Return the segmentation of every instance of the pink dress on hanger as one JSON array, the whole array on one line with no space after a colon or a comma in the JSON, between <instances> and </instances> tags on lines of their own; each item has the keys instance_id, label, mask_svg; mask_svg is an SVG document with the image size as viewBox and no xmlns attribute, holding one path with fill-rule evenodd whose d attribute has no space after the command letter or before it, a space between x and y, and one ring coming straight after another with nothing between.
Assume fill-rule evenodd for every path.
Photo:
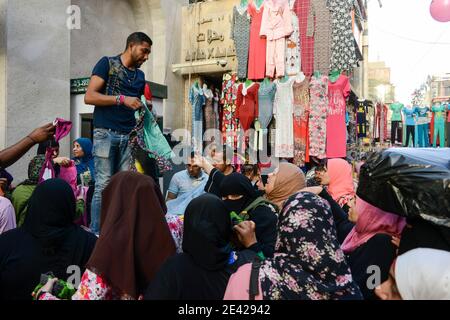
<instances>
[{"instance_id":1,"label":"pink dress on hanger","mask_svg":"<svg viewBox=\"0 0 450 320\"><path fill-rule=\"evenodd\" d=\"M328 91L329 105L327 119L327 139L326 148L327 158L341 158L346 157L346 124L345 120L346 108L346 99L349 95L351 89L349 79L346 75L340 75L336 82L329 81L328 86Z\"/></svg>"},{"instance_id":2,"label":"pink dress on hanger","mask_svg":"<svg viewBox=\"0 0 450 320\"><path fill-rule=\"evenodd\" d=\"M264 5L263 3L259 11L253 1L248 5L248 12L251 18L250 37L249 55L248 64L248 79L255 80L262 79L265 77L266 59L266 38L260 37L260 33L261 25L264 9Z\"/></svg>"}]
</instances>

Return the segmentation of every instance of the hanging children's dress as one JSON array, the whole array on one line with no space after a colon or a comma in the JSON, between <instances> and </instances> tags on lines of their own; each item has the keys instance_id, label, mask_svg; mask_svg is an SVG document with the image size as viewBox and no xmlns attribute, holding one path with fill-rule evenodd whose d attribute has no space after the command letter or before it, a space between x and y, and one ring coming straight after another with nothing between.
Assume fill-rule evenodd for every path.
<instances>
[{"instance_id":1,"label":"hanging children's dress","mask_svg":"<svg viewBox=\"0 0 450 320\"><path fill-rule=\"evenodd\" d=\"M342 158L346 157L346 136L347 132L345 119L346 109L346 99L350 93L350 83L348 77L344 75L340 75L336 82L329 81L328 86L328 93L329 103L327 119L327 131L326 150L327 158Z\"/></svg>"},{"instance_id":2,"label":"hanging children's dress","mask_svg":"<svg viewBox=\"0 0 450 320\"><path fill-rule=\"evenodd\" d=\"M258 112L259 110L258 117L260 128L260 133L258 144L260 149L262 149L264 145L263 144L264 137L269 141L268 132L268 128L273 116L273 107L276 90L276 84L272 82L268 81L263 81L260 85L258 93Z\"/></svg>"},{"instance_id":3,"label":"hanging children's dress","mask_svg":"<svg viewBox=\"0 0 450 320\"><path fill-rule=\"evenodd\" d=\"M310 102L309 125L309 155L314 156L320 159L326 158L326 148L327 126L327 116L329 99L328 98L328 77L326 76L317 77L313 76L310 82Z\"/></svg>"},{"instance_id":4,"label":"hanging children's dress","mask_svg":"<svg viewBox=\"0 0 450 320\"><path fill-rule=\"evenodd\" d=\"M228 145L232 147L236 147L237 143L237 132L239 129L239 121L236 116L236 110L237 88L237 77L236 73L230 74L228 73L223 75L222 94L221 103L223 104L222 127L223 142Z\"/></svg>"},{"instance_id":5,"label":"hanging children's dress","mask_svg":"<svg viewBox=\"0 0 450 320\"><path fill-rule=\"evenodd\" d=\"M203 89L199 87L198 83L191 86L189 94L189 100L192 106L192 135L194 150L199 151L202 149L203 127L203 106L205 103L205 98L204 94Z\"/></svg>"},{"instance_id":6,"label":"hanging children's dress","mask_svg":"<svg viewBox=\"0 0 450 320\"><path fill-rule=\"evenodd\" d=\"M293 122L293 94L292 81L290 80L283 82L276 80L275 82L277 86L274 103L274 113L276 120L275 145L275 157L288 158L293 158L294 154Z\"/></svg>"},{"instance_id":7,"label":"hanging children's dress","mask_svg":"<svg viewBox=\"0 0 450 320\"><path fill-rule=\"evenodd\" d=\"M246 83L241 83L238 88L236 104L237 109L236 114L242 129L246 132L251 126L253 122L258 116L258 96L259 84L254 82L253 82L247 86Z\"/></svg>"},{"instance_id":8,"label":"hanging children's dress","mask_svg":"<svg viewBox=\"0 0 450 320\"><path fill-rule=\"evenodd\" d=\"M300 49L301 53L301 70L307 77L312 75L314 66L314 37L307 36L308 22L308 18L310 6L310 0L297 0L294 4L293 10L296 14L298 18L299 22L300 43L301 47Z\"/></svg>"},{"instance_id":9,"label":"hanging children's dress","mask_svg":"<svg viewBox=\"0 0 450 320\"><path fill-rule=\"evenodd\" d=\"M266 57L266 39L261 37L260 36L261 23L264 10L264 2L261 6L261 8L257 8L253 0L249 5L247 10L251 18L250 37L249 53L248 64L248 73L247 78L253 80L262 79L265 77Z\"/></svg>"},{"instance_id":10,"label":"hanging children's dress","mask_svg":"<svg viewBox=\"0 0 450 320\"><path fill-rule=\"evenodd\" d=\"M294 145L294 158L293 163L300 167L305 165L305 162L309 162L309 145L308 141L309 133L308 125L309 121L310 101L309 94L309 82L307 77L301 82L294 81L293 86L293 95L294 99L293 104L293 111Z\"/></svg>"}]
</instances>

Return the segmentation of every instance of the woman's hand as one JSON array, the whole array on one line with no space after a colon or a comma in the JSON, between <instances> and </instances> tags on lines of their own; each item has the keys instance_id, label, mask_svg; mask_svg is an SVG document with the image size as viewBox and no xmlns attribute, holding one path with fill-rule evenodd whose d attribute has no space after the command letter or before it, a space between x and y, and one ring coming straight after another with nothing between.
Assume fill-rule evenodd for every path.
<instances>
[{"instance_id":1,"label":"woman's hand","mask_svg":"<svg viewBox=\"0 0 450 320\"><path fill-rule=\"evenodd\" d=\"M40 295L45 292L50 293L51 293L52 290L54 285L58 280L57 278L51 278L53 279L49 279L45 285L37 292L36 296L38 299Z\"/></svg>"},{"instance_id":2,"label":"woman's hand","mask_svg":"<svg viewBox=\"0 0 450 320\"><path fill-rule=\"evenodd\" d=\"M71 165L71 160L69 158L65 157L56 157L58 158L54 158L53 161L54 163L64 167L70 167Z\"/></svg>"},{"instance_id":3,"label":"woman's hand","mask_svg":"<svg viewBox=\"0 0 450 320\"><path fill-rule=\"evenodd\" d=\"M244 221L233 227L237 234L237 236L242 245L246 248L248 248L254 244L258 242L257 241L255 233L255 223L252 221Z\"/></svg>"}]
</instances>

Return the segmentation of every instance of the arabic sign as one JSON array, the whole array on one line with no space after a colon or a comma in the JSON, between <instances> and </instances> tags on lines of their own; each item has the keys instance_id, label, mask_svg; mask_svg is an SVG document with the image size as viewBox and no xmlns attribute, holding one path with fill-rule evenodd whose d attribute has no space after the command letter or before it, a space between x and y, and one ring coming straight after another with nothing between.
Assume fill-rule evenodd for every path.
<instances>
[{"instance_id":1,"label":"arabic sign","mask_svg":"<svg viewBox=\"0 0 450 320\"><path fill-rule=\"evenodd\" d=\"M70 91L72 94L85 93L88 85L89 83L90 78L80 78L78 79L71 79L70 82Z\"/></svg>"},{"instance_id":2,"label":"arabic sign","mask_svg":"<svg viewBox=\"0 0 450 320\"><path fill-rule=\"evenodd\" d=\"M227 59L228 64L227 67L233 67L236 63L236 52L234 42L230 37L232 15L234 6L237 2L233 0L222 0L224 1L207 2L199 3L183 8L183 33L182 56L182 60L186 62L202 61L218 59Z\"/></svg>"}]
</instances>

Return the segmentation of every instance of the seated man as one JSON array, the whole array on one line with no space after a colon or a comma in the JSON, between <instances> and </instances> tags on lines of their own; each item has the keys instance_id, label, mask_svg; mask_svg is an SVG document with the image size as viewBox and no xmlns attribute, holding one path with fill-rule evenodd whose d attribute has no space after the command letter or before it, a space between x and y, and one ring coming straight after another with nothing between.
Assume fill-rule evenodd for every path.
<instances>
[{"instance_id":1,"label":"seated man","mask_svg":"<svg viewBox=\"0 0 450 320\"><path fill-rule=\"evenodd\" d=\"M181 171L177 173L173 176L169 185L166 201L169 201L175 199L180 196L193 190L205 180L209 178L198 165L194 164L194 160L195 154L192 152L188 162L186 166L186 170Z\"/></svg>"}]
</instances>

